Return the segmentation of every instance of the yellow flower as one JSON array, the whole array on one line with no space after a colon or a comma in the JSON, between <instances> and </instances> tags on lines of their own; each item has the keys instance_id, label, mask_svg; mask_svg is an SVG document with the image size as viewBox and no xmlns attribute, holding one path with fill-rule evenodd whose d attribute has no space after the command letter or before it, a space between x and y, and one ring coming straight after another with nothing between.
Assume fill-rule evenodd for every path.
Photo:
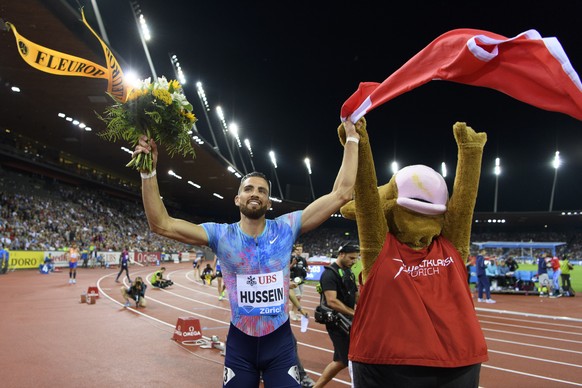
<instances>
[{"instance_id":1,"label":"yellow flower","mask_svg":"<svg viewBox=\"0 0 582 388\"><path fill-rule=\"evenodd\" d=\"M155 97L163 102L167 105L171 105L173 101L171 95L167 90L161 89L155 89L151 92Z\"/></svg>"},{"instance_id":2,"label":"yellow flower","mask_svg":"<svg viewBox=\"0 0 582 388\"><path fill-rule=\"evenodd\" d=\"M147 94L147 88L146 90L142 89L132 89L129 94L127 98L127 101L130 101L135 100L144 95Z\"/></svg>"},{"instance_id":3,"label":"yellow flower","mask_svg":"<svg viewBox=\"0 0 582 388\"><path fill-rule=\"evenodd\" d=\"M179 82L176 80L171 80L168 85L168 90L173 92L179 90L181 86Z\"/></svg>"},{"instance_id":4,"label":"yellow flower","mask_svg":"<svg viewBox=\"0 0 582 388\"><path fill-rule=\"evenodd\" d=\"M196 118L194 114L190 112L184 111L182 111L182 112L187 119L192 123L196 121Z\"/></svg>"}]
</instances>

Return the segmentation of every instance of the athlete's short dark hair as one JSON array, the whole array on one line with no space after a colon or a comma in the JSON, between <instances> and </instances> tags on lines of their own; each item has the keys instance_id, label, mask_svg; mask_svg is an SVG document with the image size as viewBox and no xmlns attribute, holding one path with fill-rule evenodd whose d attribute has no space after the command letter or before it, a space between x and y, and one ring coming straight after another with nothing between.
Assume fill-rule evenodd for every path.
<instances>
[{"instance_id":1,"label":"athlete's short dark hair","mask_svg":"<svg viewBox=\"0 0 582 388\"><path fill-rule=\"evenodd\" d=\"M271 194L271 181L267 178L265 174L264 174L260 172L254 171L244 175L241 179L241 186L244 181L249 178L254 177L258 177L263 179L268 183L269 191L269 197ZM240 186L239 188L239 194L240 192Z\"/></svg>"}]
</instances>

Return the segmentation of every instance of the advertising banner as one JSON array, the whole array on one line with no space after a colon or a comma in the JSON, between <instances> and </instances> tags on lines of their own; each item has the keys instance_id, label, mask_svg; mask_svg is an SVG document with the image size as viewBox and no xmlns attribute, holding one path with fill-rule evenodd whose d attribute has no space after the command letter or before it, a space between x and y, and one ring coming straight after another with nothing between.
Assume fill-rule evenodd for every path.
<instances>
[{"instance_id":1,"label":"advertising banner","mask_svg":"<svg viewBox=\"0 0 582 388\"><path fill-rule=\"evenodd\" d=\"M43 252L27 251L9 251L9 269L24 269L37 268L44 263L44 257Z\"/></svg>"},{"instance_id":2,"label":"advertising banner","mask_svg":"<svg viewBox=\"0 0 582 388\"><path fill-rule=\"evenodd\" d=\"M161 261L161 256L160 252L134 252L134 256L133 259L135 262L146 266L151 265L156 265L157 263Z\"/></svg>"}]
</instances>

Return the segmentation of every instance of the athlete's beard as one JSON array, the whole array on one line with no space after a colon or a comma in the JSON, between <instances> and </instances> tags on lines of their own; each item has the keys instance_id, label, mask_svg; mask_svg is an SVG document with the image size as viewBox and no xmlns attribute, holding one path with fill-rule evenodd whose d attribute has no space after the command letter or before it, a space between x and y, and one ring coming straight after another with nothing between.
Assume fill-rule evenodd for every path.
<instances>
[{"instance_id":1,"label":"athlete's beard","mask_svg":"<svg viewBox=\"0 0 582 388\"><path fill-rule=\"evenodd\" d=\"M267 206L264 206L254 209L249 208L247 205L242 204L240 205L239 206L240 212L245 216L250 219L259 219L265 215L267 211Z\"/></svg>"}]
</instances>

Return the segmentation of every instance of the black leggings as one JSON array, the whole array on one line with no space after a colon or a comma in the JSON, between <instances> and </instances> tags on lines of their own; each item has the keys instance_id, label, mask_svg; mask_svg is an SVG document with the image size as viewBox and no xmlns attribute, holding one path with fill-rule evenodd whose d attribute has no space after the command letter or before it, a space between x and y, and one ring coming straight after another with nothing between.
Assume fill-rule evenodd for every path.
<instances>
[{"instance_id":1,"label":"black leggings","mask_svg":"<svg viewBox=\"0 0 582 388\"><path fill-rule=\"evenodd\" d=\"M116 279L117 281L124 270L125 270L128 281L131 281L130 278L128 270L128 267L122 265L117 275Z\"/></svg>"},{"instance_id":2,"label":"black leggings","mask_svg":"<svg viewBox=\"0 0 582 388\"><path fill-rule=\"evenodd\" d=\"M352 362L353 382L355 388L399 388L403 387L410 388L478 388L481 364L478 364L454 368L446 368L417 366L368 364Z\"/></svg>"},{"instance_id":3,"label":"black leggings","mask_svg":"<svg viewBox=\"0 0 582 388\"><path fill-rule=\"evenodd\" d=\"M563 273L559 276L561 276L562 283L562 287L564 291L569 291L571 288L570 274L563 274Z\"/></svg>"}]
</instances>

